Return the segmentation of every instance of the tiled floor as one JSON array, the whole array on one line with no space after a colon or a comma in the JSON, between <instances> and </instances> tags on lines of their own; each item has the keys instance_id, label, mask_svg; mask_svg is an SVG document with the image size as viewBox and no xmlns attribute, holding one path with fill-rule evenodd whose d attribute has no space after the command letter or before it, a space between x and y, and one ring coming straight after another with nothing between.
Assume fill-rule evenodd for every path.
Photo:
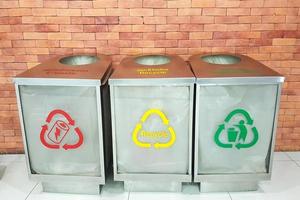
<instances>
[{"instance_id":1,"label":"tiled floor","mask_svg":"<svg viewBox=\"0 0 300 200\"><path fill-rule=\"evenodd\" d=\"M144 193L124 192L121 183L113 183L111 182L104 186L100 195L84 195L49 193L42 192L41 184L28 180L24 155L0 155L0 167L5 166L6 168L3 176L0 182L0 200L82 200L94 200L98 199L111 200L176 200L246 200L300 200L300 152L278 152L275 153L272 180L270 181L261 182L259 190L254 192L224 193L202 193L200 194L195 186L185 186L183 193Z\"/></svg>"}]
</instances>

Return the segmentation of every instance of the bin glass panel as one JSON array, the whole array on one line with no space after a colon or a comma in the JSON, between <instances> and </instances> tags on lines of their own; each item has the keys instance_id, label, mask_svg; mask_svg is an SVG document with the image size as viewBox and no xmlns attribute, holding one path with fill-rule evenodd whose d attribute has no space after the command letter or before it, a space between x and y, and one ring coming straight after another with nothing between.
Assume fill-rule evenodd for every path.
<instances>
[{"instance_id":1,"label":"bin glass panel","mask_svg":"<svg viewBox=\"0 0 300 200\"><path fill-rule=\"evenodd\" d=\"M271 140L273 123L275 111L277 91L277 85L235 85L233 86L200 86L200 90L198 104L199 121L198 156L198 174L209 174L222 173L226 174L235 173L265 173L267 170L267 158Z\"/></svg>"},{"instance_id":2,"label":"bin glass panel","mask_svg":"<svg viewBox=\"0 0 300 200\"><path fill-rule=\"evenodd\" d=\"M96 91L96 87L59 86L19 86L20 90L20 95L22 102L22 108L31 169L32 173L41 174L64 175L73 175L100 176L99 136L97 110Z\"/></svg>"},{"instance_id":3,"label":"bin glass panel","mask_svg":"<svg viewBox=\"0 0 300 200\"><path fill-rule=\"evenodd\" d=\"M188 151L189 147L190 92L190 88L187 86L170 87L166 86L136 86L132 87L122 86L114 86L114 98L116 130L116 144L118 172L121 173L171 173L186 174L188 171L189 155ZM161 144L166 146L158 146Z\"/></svg>"}]
</instances>

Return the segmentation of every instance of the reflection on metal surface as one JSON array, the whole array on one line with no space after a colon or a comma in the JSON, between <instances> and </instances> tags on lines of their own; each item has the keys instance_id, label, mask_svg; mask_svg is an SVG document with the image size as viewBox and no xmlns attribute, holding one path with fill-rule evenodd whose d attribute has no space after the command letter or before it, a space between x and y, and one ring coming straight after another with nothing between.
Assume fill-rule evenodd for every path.
<instances>
[{"instance_id":1,"label":"reflection on metal surface","mask_svg":"<svg viewBox=\"0 0 300 200\"><path fill-rule=\"evenodd\" d=\"M161 65L165 64L170 63L170 58L168 56L158 55L148 55L146 56L141 56L136 58L135 61L137 63L143 65L151 65L149 66L157 65Z\"/></svg>"},{"instance_id":2,"label":"reflection on metal surface","mask_svg":"<svg viewBox=\"0 0 300 200\"><path fill-rule=\"evenodd\" d=\"M95 56L83 55L74 55L76 56L71 56L65 57L59 60L59 62L66 65L70 65L75 66L91 64L96 62L100 59L99 58Z\"/></svg>"},{"instance_id":3,"label":"reflection on metal surface","mask_svg":"<svg viewBox=\"0 0 300 200\"><path fill-rule=\"evenodd\" d=\"M209 55L201 57L202 60L208 63L213 64L218 64L222 65L235 64L239 63L242 60L239 57L231 55L223 55L219 54L221 55Z\"/></svg>"}]
</instances>

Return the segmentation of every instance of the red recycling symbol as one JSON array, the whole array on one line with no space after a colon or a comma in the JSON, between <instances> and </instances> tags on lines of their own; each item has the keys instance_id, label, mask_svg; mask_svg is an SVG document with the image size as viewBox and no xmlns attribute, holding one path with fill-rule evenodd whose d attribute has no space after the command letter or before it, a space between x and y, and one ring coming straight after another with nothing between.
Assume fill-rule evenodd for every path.
<instances>
[{"instance_id":1,"label":"red recycling symbol","mask_svg":"<svg viewBox=\"0 0 300 200\"><path fill-rule=\"evenodd\" d=\"M40 134L40 139L43 145L48 148L53 149L59 149L62 142L65 137L69 132L70 128L70 126L75 126L75 122L71 117L69 114L62 110L58 109L51 111L48 115L46 119L47 124L43 125ZM78 136L78 141L74 144L65 144L61 147L66 150L71 149L75 149L81 146L83 142L83 135L79 127L75 127L74 130L75 132ZM45 136L48 129L48 126L54 116L59 115L57 114L63 115L67 121L68 122L66 122L62 120L56 120L53 124L50 130L47 135L48 141L46 141Z\"/></svg>"}]
</instances>

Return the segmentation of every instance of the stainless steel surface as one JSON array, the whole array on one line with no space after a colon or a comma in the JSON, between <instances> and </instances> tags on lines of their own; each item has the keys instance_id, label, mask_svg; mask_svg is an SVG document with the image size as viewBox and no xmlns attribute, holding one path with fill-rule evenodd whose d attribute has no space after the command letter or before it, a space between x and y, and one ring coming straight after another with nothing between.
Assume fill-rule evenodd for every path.
<instances>
[{"instance_id":1,"label":"stainless steel surface","mask_svg":"<svg viewBox=\"0 0 300 200\"><path fill-rule=\"evenodd\" d=\"M199 58L206 62L212 64L218 64L222 65L235 64L239 63L242 60L239 57L231 55L219 54L216 54L212 55L207 55Z\"/></svg>"},{"instance_id":2,"label":"stainless steel surface","mask_svg":"<svg viewBox=\"0 0 300 200\"><path fill-rule=\"evenodd\" d=\"M59 60L60 63L71 66L78 66L90 64L97 62L99 59L99 58L95 56L85 55L73 55L75 56L70 56L64 57Z\"/></svg>"},{"instance_id":3,"label":"stainless steel surface","mask_svg":"<svg viewBox=\"0 0 300 200\"><path fill-rule=\"evenodd\" d=\"M158 55L147 55L143 56L140 56L136 58L135 57L135 62L141 65L154 66L166 64L170 62L170 58L168 56Z\"/></svg>"}]
</instances>

